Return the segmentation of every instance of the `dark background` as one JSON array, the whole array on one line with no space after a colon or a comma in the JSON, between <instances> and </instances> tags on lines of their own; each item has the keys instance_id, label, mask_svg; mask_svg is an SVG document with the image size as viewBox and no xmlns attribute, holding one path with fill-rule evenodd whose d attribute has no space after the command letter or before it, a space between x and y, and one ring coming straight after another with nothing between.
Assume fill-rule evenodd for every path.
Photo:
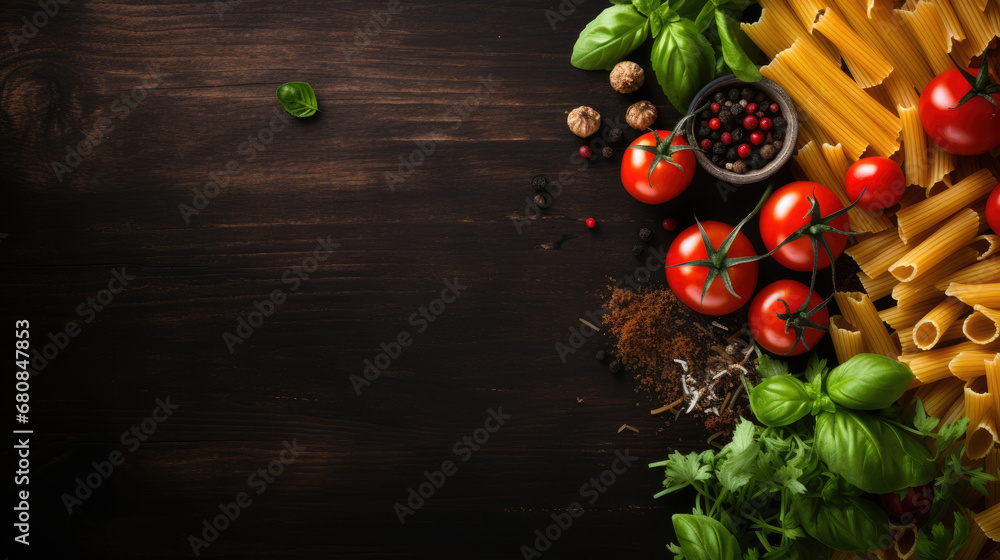
<instances>
[{"instance_id":1,"label":"dark background","mask_svg":"<svg viewBox=\"0 0 1000 560\"><path fill-rule=\"evenodd\" d=\"M31 381L31 552L13 545L14 558L192 558L187 538L247 486L247 475L269 464L293 437L305 450L202 555L215 558L512 558L572 502L581 501L580 487L626 449L640 459L548 550L546 558L667 558L671 513L691 509L689 494L654 500L663 472L644 467L675 450L701 449L707 435L685 418L659 433L664 421L647 413L662 404L637 391L630 376L612 376L592 355L605 344L595 336L562 364L555 348L588 311L598 309L609 275L619 279L641 265L629 252L641 227L650 225L665 248L673 236L657 226L665 216L690 226L694 216L735 221L755 203L762 187L750 185L726 196L704 171L682 197L656 208L627 196L617 176L621 144L612 161L595 156L585 170L572 156L583 142L566 129L565 112L583 103L622 123L629 103L650 98L661 108L660 128L669 128L678 116L666 102L641 50L631 57L647 67L647 86L626 97L610 89L606 73L571 68L569 54L579 30L607 5L603 0L564 1L565 19L551 26L545 10L559 10L558 1L416 2L406 0L366 47L353 41L386 1L242 0L220 15L211 1L70 1L16 52L6 39L0 47L0 195L5 321L30 320L32 347L39 350L70 321L82 329ZM310 81L323 111L318 117L290 122L187 224L178 209L237 153L280 109L273 91L286 81ZM392 508L453 454L454 444L483 425L492 406L513 417L402 527ZM273 289L288 289L280 277L312 253L319 235L341 246L232 355L221 339ZM167 397L180 408L70 515L60 499L122 444L119 438ZM515 229L536 172L555 177L568 170L575 180L543 215ZM404 329L415 341L358 397L348 380ZM75 310L123 267L136 278L89 324ZM423 334L407 318L438 296L447 277L469 286ZM104 117L115 125L61 182L53 169ZM15 34L41 9L35 1L11 0L0 6L1 30ZM393 193L384 179L422 141L436 148ZM148 65L159 66L163 78L122 120L116 101L142 85ZM475 95L480 76L499 85L464 117L449 110ZM601 225L592 232L583 223L592 215ZM641 431L616 433L624 422Z\"/></svg>"}]
</instances>

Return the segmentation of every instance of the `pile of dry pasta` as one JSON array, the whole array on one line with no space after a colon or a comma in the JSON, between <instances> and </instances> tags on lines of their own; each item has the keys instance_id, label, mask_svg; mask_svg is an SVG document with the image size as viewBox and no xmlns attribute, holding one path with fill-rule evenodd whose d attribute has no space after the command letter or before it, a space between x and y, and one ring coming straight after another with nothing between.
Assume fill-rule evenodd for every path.
<instances>
[{"instance_id":1,"label":"pile of dry pasta","mask_svg":"<svg viewBox=\"0 0 1000 560\"><path fill-rule=\"evenodd\" d=\"M984 214L985 200L1000 178L996 152L977 157L954 156L938 148L924 133L917 110L919 93L934 76L959 64L968 65L1000 34L1000 0L908 0L900 7L887 0L759 0L764 12L758 22L741 27L771 60L760 72L783 87L797 104L801 120L794 170L798 177L825 185L848 204L844 181L849 166L861 156L887 156L902 164L908 188L897 210L877 213L854 207L848 214L859 243L845 251L858 263L865 292L834 294L841 314L831 318L830 331L840 362L862 351L883 354L908 364L918 379L904 399L921 398L929 413L950 422L966 414L971 421L965 440L968 461L996 476L1000 462L998 427L1000 423L1000 235L989 233ZM973 513L969 539L955 557L959 560L1000 560L1000 551L989 540L1000 541L1000 481L989 484L987 497L970 492L963 502ZM916 531L902 528L895 546L877 553L879 558L912 558ZM853 553L834 553L833 559L854 559Z\"/></svg>"}]
</instances>

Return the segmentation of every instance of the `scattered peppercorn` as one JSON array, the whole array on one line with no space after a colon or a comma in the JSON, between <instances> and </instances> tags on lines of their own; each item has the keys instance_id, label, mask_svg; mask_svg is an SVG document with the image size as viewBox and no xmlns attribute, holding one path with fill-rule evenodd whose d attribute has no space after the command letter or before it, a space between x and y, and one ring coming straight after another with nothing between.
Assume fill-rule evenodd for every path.
<instances>
[{"instance_id":1,"label":"scattered peppercorn","mask_svg":"<svg viewBox=\"0 0 1000 560\"><path fill-rule=\"evenodd\" d=\"M721 166L724 162L724 160L722 156L714 153L714 150L713 153L710 159L711 162L716 165L720 165Z\"/></svg>"},{"instance_id":2,"label":"scattered peppercorn","mask_svg":"<svg viewBox=\"0 0 1000 560\"><path fill-rule=\"evenodd\" d=\"M782 146L782 142L779 140L775 140L772 145L776 148L774 149L780 150Z\"/></svg>"},{"instance_id":3,"label":"scattered peppercorn","mask_svg":"<svg viewBox=\"0 0 1000 560\"><path fill-rule=\"evenodd\" d=\"M596 352L595 357L599 362L605 362L608 358L608 354L606 350L602 349Z\"/></svg>"},{"instance_id":4,"label":"scattered peppercorn","mask_svg":"<svg viewBox=\"0 0 1000 560\"><path fill-rule=\"evenodd\" d=\"M748 87L743 87L740 93L741 97L747 100L754 98L755 94L754 90L753 90Z\"/></svg>"},{"instance_id":5,"label":"scattered peppercorn","mask_svg":"<svg viewBox=\"0 0 1000 560\"><path fill-rule=\"evenodd\" d=\"M776 155L777 151L772 144L766 144L760 148L760 156L766 160L771 160Z\"/></svg>"},{"instance_id":6,"label":"scattered peppercorn","mask_svg":"<svg viewBox=\"0 0 1000 560\"><path fill-rule=\"evenodd\" d=\"M716 103L724 103L726 99L725 94L722 92L718 92L714 94L713 99Z\"/></svg>"},{"instance_id":7,"label":"scattered peppercorn","mask_svg":"<svg viewBox=\"0 0 1000 560\"><path fill-rule=\"evenodd\" d=\"M750 145L746 144L742 144L738 147L737 152L740 158L744 158L748 157L751 153L751 149Z\"/></svg>"},{"instance_id":8,"label":"scattered peppercorn","mask_svg":"<svg viewBox=\"0 0 1000 560\"><path fill-rule=\"evenodd\" d=\"M712 152L713 154L721 156L725 154L727 150L726 145L722 143L717 143L712 146Z\"/></svg>"},{"instance_id":9,"label":"scattered peppercorn","mask_svg":"<svg viewBox=\"0 0 1000 560\"><path fill-rule=\"evenodd\" d=\"M746 163L742 160L738 160L732 163L732 171L739 174L745 173L747 169Z\"/></svg>"},{"instance_id":10,"label":"scattered peppercorn","mask_svg":"<svg viewBox=\"0 0 1000 560\"><path fill-rule=\"evenodd\" d=\"M721 109L721 105L720 107L719 103L715 102L716 103L711 103L710 108L711 112L714 113L718 113Z\"/></svg>"},{"instance_id":11,"label":"scattered peppercorn","mask_svg":"<svg viewBox=\"0 0 1000 560\"><path fill-rule=\"evenodd\" d=\"M732 121L733 117L731 111L727 110L721 110L718 115L718 117L723 125L728 125Z\"/></svg>"},{"instance_id":12,"label":"scattered peppercorn","mask_svg":"<svg viewBox=\"0 0 1000 560\"><path fill-rule=\"evenodd\" d=\"M784 129L787 123L785 118L781 116L776 116L772 121L775 128Z\"/></svg>"},{"instance_id":13,"label":"scattered peppercorn","mask_svg":"<svg viewBox=\"0 0 1000 560\"><path fill-rule=\"evenodd\" d=\"M636 245L632 247L632 252L635 257L639 258L643 255L644 251L644 248L640 245Z\"/></svg>"},{"instance_id":14,"label":"scattered peppercorn","mask_svg":"<svg viewBox=\"0 0 1000 560\"><path fill-rule=\"evenodd\" d=\"M754 99L758 103L760 103L766 100L766 96L763 91L758 91Z\"/></svg>"},{"instance_id":15,"label":"scattered peppercorn","mask_svg":"<svg viewBox=\"0 0 1000 560\"><path fill-rule=\"evenodd\" d=\"M579 153L580 157L586 159L590 158L593 154L592 149L588 146L584 145L579 148Z\"/></svg>"},{"instance_id":16,"label":"scattered peppercorn","mask_svg":"<svg viewBox=\"0 0 1000 560\"><path fill-rule=\"evenodd\" d=\"M755 131L750 134L750 140L753 145L760 145L764 140L764 134L758 131Z\"/></svg>"},{"instance_id":17,"label":"scattered peppercorn","mask_svg":"<svg viewBox=\"0 0 1000 560\"><path fill-rule=\"evenodd\" d=\"M772 103L769 108L770 112L775 114L780 112L780 106L776 103Z\"/></svg>"},{"instance_id":18,"label":"scattered peppercorn","mask_svg":"<svg viewBox=\"0 0 1000 560\"><path fill-rule=\"evenodd\" d=\"M771 119L765 117L759 120L759 125L762 130L767 131L771 129L773 125L773 123Z\"/></svg>"},{"instance_id":19,"label":"scattered peppercorn","mask_svg":"<svg viewBox=\"0 0 1000 560\"><path fill-rule=\"evenodd\" d=\"M672 218L665 218L662 222L663 229L669 231L673 231L677 226L677 221Z\"/></svg>"},{"instance_id":20,"label":"scattered peppercorn","mask_svg":"<svg viewBox=\"0 0 1000 560\"><path fill-rule=\"evenodd\" d=\"M729 111L732 117L737 117L737 118L742 116L745 110L743 106L739 104L734 104L730 106Z\"/></svg>"},{"instance_id":21,"label":"scattered peppercorn","mask_svg":"<svg viewBox=\"0 0 1000 560\"><path fill-rule=\"evenodd\" d=\"M740 105L745 109L748 104L748 101L745 99L741 99L739 102Z\"/></svg>"},{"instance_id":22,"label":"scattered peppercorn","mask_svg":"<svg viewBox=\"0 0 1000 560\"><path fill-rule=\"evenodd\" d=\"M730 147L727 151L725 155L725 160L729 162L735 161L738 157L738 153L736 147Z\"/></svg>"},{"instance_id":23,"label":"scattered peppercorn","mask_svg":"<svg viewBox=\"0 0 1000 560\"><path fill-rule=\"evenodd\" d=\"M707 151L707 150L711 149L713 144L711 140L707 138L701 140L700 145L702 149Z\"/></svg>"},{"instance_id":24,"label":"scattered peppercorn","mask_svg":"<svg viewBox=\"0 0 1000 560\"><path fill-rule=\"evenodd\" d=\"M756 113L757 109L757 104L755 103L748 103L746 106L746 110L748 114Z\"/></svg>"},{"instance_id":25,"label":"scattered peppercorn","mask_svg":"<svg viewBox=\"0 0 1000 560\"><path fill-rule=\"evenodd\" d=\"M735 102L736 101L740 98L740 92L738 88L733 88L728 91L727 95L728 99Z\"/></svg>"},{"instance_id":26,"label":"scattered peppercorn","mask_svg":"<svg viewBox=\"0 0 1000 560\"><path fill-rule=\"evenodd\" d=\"M708 108L699 113L695 138L688 139L704 150L713 164L741 173L766 166L769 161L775 158L786 135L787 122L779 115L780 107L765 92L746 86L713 93ZM742 159L741 165L734 164ZM760 151L766 147L765 153Z\"/></svg>"},{"instance_id":27,"label":"scattered peppercorn","mask_svg":"<svg viewBox=\"0 0 1000 560\"><path fill-rule=\"evenodd\" d=\"M709 122L709 128L713 130L717 130L721 127L721 123L720 119L716 118L712 118Z\"/></svg>"},{"instance_id":28,"label":"scattered peppercorn","mask_svg":"<svg viewBox=\"0 0 1000 560\"><path fill-rule=\"evenodd\" d=\"M621 363L617 360L612 360L609 364L609 371L614 374L615 374L619 372L621 368Z\"/></svg>"},{"instance_id":29,"label":"scattered peppercorn","mask_svg":"<svg viewBox=\"0 0 1000 560\"><path fill-rule=\"evenodd\" d=\"M785 136L785 131L783 130L775 130L772 134L772 136L773 140L778 141L783 140Z\"/></svg>"},{"instance_id":30,"label":"scattered peppercorn","mask_svg":"<svg viewBox=\"0 0 1000 560\"><path fill-rule=\"evenodd\" d=\"M641 241L645 243L649 243L653 237L652 229L645 227L640 230L638 235Z\"/></svg>"},{"instance_id":31,"label":"scattered peppercorn","mask_svg":"<svg viewBox=\"0 0 1000 560\"><path fill-rule=\"evenodd\" d=\"M741 127L735 127L731 132L731 136L734 143L738 143L742 142L745 136L745 130Z\"/></svg>"},{"instance_id":32,"label":"scattered peppercorn","mask_svg":"<svg viewBox=\"0 0 1000 560\"><path fill-rule=\"evenodd\" d=\"M732 143L732 134L729 132L723 132L720 138L721 142L725 145L728 145Z\"/></svg>"},{"instance_id":33,"label":"scattered peppercorn","mask_svg":"<svg viewBox=\"0 0 1000 560\"><path fill-rule=\"evenodd\" d=\"M596 220L592 217L588 217L585 222L588 228L592 229L596 227L598 225L597 224Z\"/></svg>"},{"instance_id":34,"label":"scattered peppercorn","mask_svg":"<svg viewBox=\"0 0 1000 560\"><path fill-rule=\"evenodd\" d=\"M744 118L743 123L743 127L747 130L751 130L755 129L758 125L758 120L755 116L749 115Z\"/></svg>"},{"instance_id":35,"label":"scattered peppercorn","mask_svg":"<svg viewBox=\"0 0 1000 560\"><path fill-rule=\"evenodd\" d=\"M538 174L532 178L532 186L535 191L541 191L545 189L549 184L548 178L543 174Z\"/></svg>"},{"instance_id":36,"label":"scattered peppercorn","mask_svg":"<svg viewBox=\"0 0 1000 560\"><path fill-rule=\"evenodd\" d=\"M550 206L550 199L543 193L535 196L533 200L534 204L539 208L544 209Z\"/></svg>"},{"instance_id":37,"label":"scattered peppercorn","mask_svg":"<svg viewBox=\"0 0 1000 560\"><path fill-rule=\"evenodd\" d=\"M758 152L751 155L749 162L749 166L754 170L758 169L764 165L765 163L763 159Z\"/></svg>"},{"instance_id":38,"label":"scattered peppercorn","mask_svg":"<svg viewBox=\"0 0 1000 560\"><path fill-rule=\"evenodd\" d=\"M620 128L613 128L608 131L608 142L612 143L616 143L622 140L623 136L623 130Z\"/></svg>"},{"instance_id":39,"label":"scattered peppercorn","mask_svg":"<svg viewBox=\"0 0 1000 560\"><path fill-rule=\"evenodd\" d=\"M610 158L613 156L614 152L613 148L609 146L605 146L602 150L602 156L605 158Z\"/></svg>"}]
</instances>

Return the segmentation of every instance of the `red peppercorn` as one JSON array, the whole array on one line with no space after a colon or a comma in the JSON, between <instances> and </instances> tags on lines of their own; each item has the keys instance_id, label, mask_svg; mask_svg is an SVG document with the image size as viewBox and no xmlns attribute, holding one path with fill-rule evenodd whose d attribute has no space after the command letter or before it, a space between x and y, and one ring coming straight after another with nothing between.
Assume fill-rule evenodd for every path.
<instances>
[{"instance_id":1,"label":"red peppercorn","mask_svg":"<svg viewBox=\"0 0 1000 560\"><path fill-rule=\"evenodd\" d=\"M710 108L713 113L717 113L719 112L721 108L719 104L717 103L711 103Z\"/></svg>"},{"instance_id":2,"label":"red peppercorn","mask_svg":"<svg viewBox=\"0 0 1000 560\"><path fill-rule=\"evenodd\" d=\"M746 158L750 156L752 150L750 145L746 144L742 144L738 147L737 151L740 158Z\"/></svg>"},{"instance_id":3,"label":"red peppercorn","mask_svg":"<svg viewBox=\"0 0 1000 560\"><path fill-rule=\"evenodd\" d=\"M593 154L592 149L588 146L584 145L579 148L579 153L580 157L585 159L590 158Z\"/></svg>"},{"instance_id":4,"label":"red peppercorn","mask_svg":"<svg viewBox=\"0 0 1000 560\"><path fill-rule=\"evenodd\" d=\"M732 143L732 136L730 132L723 132L721 135L721 140L723 144L728 145Z\"/></svg>"},{"instance_id":5,"label":"red peppercorn","mask_svg":"<svg viewBox=\"0 0 1000 560\"><path fill-rule=\"evenodd\" d=\"M700 145L703 150L707 150L711 149L712 145L712 143L710 139L706 138L701 140Z\"/></svg>"},{"instance_id":6,"label":"red peppercorn","mask_svg":"<svg viewBox=\"0 0 1000 560\"><path fill-rule=\"evenodd\" d=\"M719 118L712 118L709 122L709 128L713 130L718 130L721 126L721 122Z\"/></svg>"},{"instance_id":7,"label":"red peppercorn","mask_svg":"<svg viewBox=\"0 0 1000 560\"><path fill-rule=\"evenodd\" d=\"M665 218L662 222L662 228L668 231L673 231L677 226L677 221L672 218Z\"/></svg>"},{"instance_id":8,"label":"red peppercorn","mask_svg":"<svg viewBox=\"0 0 1000 560\"><path fill-rule=\"evenodd\" d=\"M752 114L756 112L757 110L757 104L755 103L751 103L747 104L746 109L747 114Z\"/></svg>"},{"instance_id":9,"label":"red peppercorn","mask_svg":"<svg viewBox=\"0 0 1000 560\"><path fill-rule=\"evenodd\" d=\"M771 129L773 125L773 123L771 119L765 117L759 120L759 125L762 130L767 131Z\"/></svg>"},{"instance_id":10,"label":"red peppercorn","mask_svg":"<svg viewBox=\"0 0 1000 560\"><path fill-rule=\"evenodd\" d=\"M755 116L749 115L744 118L743 123L743 127L747 130L751 130L755 129L758 125L758 120Z\"/></svg>"},{"instance_id":11,"label":"red peppercorn","mask_svg":"<svg viewBox=\"0 0 1000 560\"><path fill-rule=\"evenodd\" d=\"M587 227L592 229L596 227L597 223L595 219L592 217L588 217L585 222L587 226Z\"/></svg>"},{"instance_id":12,"label":"red peppercorn","mask_svg":"<svg viewBox=\"0 0 1000 560\"><path fill-rule=\"evenodd\" d=\"M769 108L770 112L776 114L780 112L780 106L776 103L772 103Z\"/></svg>"},{"instance_id":13,"label":"red peppercorn","mask_svg":"<svg viewBox=\"0 0 1000 560\"><path fill-rule=\"evenodd\" d=\"M757 145L761 144L764 140L764 134L759 131L755 131L750 134L750 139L752 144Z\"/></svg>"}]
</instances>

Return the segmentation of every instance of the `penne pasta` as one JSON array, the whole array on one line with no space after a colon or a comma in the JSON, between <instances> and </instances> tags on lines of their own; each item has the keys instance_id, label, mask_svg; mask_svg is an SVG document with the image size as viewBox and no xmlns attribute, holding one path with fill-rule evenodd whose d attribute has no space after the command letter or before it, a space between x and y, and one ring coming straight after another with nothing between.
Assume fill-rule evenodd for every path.
<instances>
[{"instance_id":1,"label":"penne pasta","mask_svg":"<svg viewBox=\"0 0 1000 560\"><path fill-rule=\"evenodd\" d=\"M946 379L952 378L949 364L959 353L967 351L977 351L985 347L971 342L964 342L954 345L935 349L917 354L903 354L898 359L907 364L919 380L925 384Z\"/></svg>"},{"instance_id":2,"label":"penne pasta","mask_svg":"<svg viewBox=\"0 0 1000 560\"><path fill-rule=\"evenodd\" d=\"M948 32L935 4L928 2L920 2L911 10L894 10L895 15L902 21L910 35L919 46L924 59L929 65L934 74L939 74L954 67L947 55L951 48L951 41Z\"/></svg>"},{"instance_id":3,"label":"penne pasta","mask_svg":"<svg viewBox=\"0 0 1000 560\"><path fill-rule=\"evenodd\" d=\"M926 231L950 217L963 208L967 207L975 201L988 195L997 181L989 170L983 169L960 181L942 193L924 200L906 208L901 209L896 215L899 228L899 236L905 242L920 233Z\"/></svg>"},{"instance_id":4,"label":"penne pasta","mask_svg":"<svg viewBox=\"0 0 1000 560\"><path fill-rule=\"evenodd\" d=\"M989 393L993 401L992 414L996 417L1000 417L1000 353L997 353L992 360L985 362L987 387Z\"/></svg>"},{"instance_id":5,"label":"penne pasta","mask_svg":"<svg viewBox=\"0 0 1000 560\"><path fill-rule=\"evenodd\" d=\"M867 352L862 332L841 315L835 315L830 318L829 325L829 331L839 363L843 363L855 355Z\"/></svg>"},{"instance_id":6,"label":"penne pasta","mask_svg":"<svg viewBox=\"0 0 1000 560\"><path fill-rule=\"evenodd\" d=\"M1000 252L1000 236L993 234L980 235L972 240L968 245L979 252L979 260L985 260L995 255Z\"/></svg>"},{"instance_id":7,"label":"penne pasta","mask_svg":"<svg viewBox=\"0 0 1000 560\"><path fill-rule=\"evenodd\" d=\"M951 408L956 401L964 398L964 389L965 383L957 379L949 378L941 382L922 386L918 388L913 397L920 398L924 405L928 415L940 418L944 415L947 410Z\"/></svg>"},{"instance_id":8,"label":"penne pasta","mask_svg":"<svg viewBox=\"0 0 1000 560\"><path fill-rule=\"evenodd\" d=\"M886 356L895 359L899 354L899 350L886 329L874 305L868 296L862 292L835 292L834 297L843 317L852 325L861 331L865 346L869 352Z\"/></svg>"},{"instance_id":9,"label":"penne pasta","mask_svg":"<svg viewBox=\"0 0 1000 560\"><path fill-rule=\"evenodd\" d=\"M920 350L930 350L940 341L943 334L955 321L969 310L970 306L955 297L948 297L937 305L915 324L912 334L914 343Z\"/></svg>"},{"instance_id":10,"label":"penne pasta","mask_svg":"<svg viewBox=\"0 0 1000 560\"><path fill-rule=\"evenodd\" d=\"M991 308L1000 308L1000 283L978 284L971 284L955 282L950 282L945 291L946 295L954 297L969 305L980 305Z\"/></svg>"},{"instance_id":11,"label":"penne pasta","mask_svg":"<svg viewBox=\"0 0 1000 560\"><path fill-rule=\"evenodd\" d=\"M926 136L916 106L907 107L897 106L897 110L902 126L902 144L905 155L904 164L904 172L906 185L913 185L926 186L924 171L928 168L927 155ZM901 233L900 236L905 243L907 239Z\"/></svg>"},{"instance_id":12,"label":"penne pasta","mask_svg":"<svg viewBox=\"0 0 1000 560\"><path fill-rule=\"evenodd\" d=\"M875 48L860 37L834 9L826 9L816 19L812 27L824 35L840 52L855 81L864 88L869 88L879 85L893 70L892 64Z\"/></svg>"},{"instance_id":13,"label":"penne pasta","mask_svg":"<svg viewBox=\"0 0 1000 560\"><path fill-rule=\"evenodd\" d=\"M893 288L892 296L901 306L914 305L927 301L943 299L947 284L939 288L940 283L964 269L975 264L978 253L971 248L963 247L957 251L946 261L940 264L927 274L911 282L899 283Z\"/></svg>"},{"instance_id":14,"label":"penne pasta","mask_svg":"<svg viewBox=\"0 0 1000 560\"><path fill-rule=\"evenodd\" d=\"M977 262L978 258L978 252L971 248L965 247L975 253L974 260L969 266L962 268L956 272L945 277L939 281L935 281L935 288L941 292L945 292L951 284L983 284L996 283L1000 282L1000 258L991 258Z\"/></svg>"},{"instance_id":15,"label":"penne pasta","mask_svg":"<svg viewBox=\"0 0 1000 560\"><path fill-rule=\"evenodd\" d=\"M969 534L964 543L955 555L953 560L976 560L979 556L986 543L987 539L980 526L973 520L971 512L965 513L969 518Z\"/></svg>"},{"instance_id":16,"label":"penne pasta","mask_svg":"<svg viewBox=\"0 0 1000 560\"><path fill-rule=\"evenodd\" d=\"M1000 541L1000 504L997 504L975 515L974 518L975 522L987 537L995 541Z\"/></svg>"},{"instance_id":17,"label":"penne pasta","mask_svg":"<svg viewBox=\"0 0 1000 560\"><path fill-rule=\"evenodd\" d=\"M928 312L936 305L936 301L927 301L911 306L906 306L898 305L878 312L881 319L895 330L899 330L907 328L911 328Z\"/></svg>"},{"instance_id":18,"label":"penne pasta","mask_svg":"<svg viewBox=\"0 0 1000 560\"><path fill-rule=\"evenodd\" d=\"M865 274L876 277L888 271L890 266L902 257L909 251L913 249L914 243L909 246L903 243L895 230L887 230L875 234L846 249L845 253L852 258ZM921 240L926 238L921 236Z\"/></svg>"},{"instance_id":19,"label":"penne pasta","mask_svg":"<svg viewBox=\"0 0 1000 560\"><path fill-rule=\"evenodd\" d=\"M870 277L862 272L858 272L857 275L866 292L873 301L876 301L891 294L894 287L900 284L891 274L884 273L875 278Z\"/></svg>"},{"instance_id":20,"label":"penne pasta","mask_svg":"<svg viewBox=\"0 0 1000 560\"><path fill-rule=\"evenodd\" d=\"M984 345L996 341L1000 338L1000 310L990 309L978 304L974 306L974 312L965 319L963 326L963 331L966 337L971 341L975 343Z\"/></svg>"},{"instance_id":21,"label":"penne pasta","mask_svg":"<svg viewBox=\"0 0 1000 560\"><path fill-rule=\"evenodd\" d=\"M989 351L973 350L961 352L953 358L949 364L949 369L954 377L968 381L980 378L986 373L986 369L985 362L993 358L994 352Z\"/></svg>"},{"instance_id":22,"label":"penne pasta","mask_svg":"<svg viewBox=\"0 0 1000 560\"><path fill-rule=\"evenodd\" d=\"M927 238L895 262L889 268L889 272L899 280L905 282L911 281L925 273L934 266L949 257L954 247L959 246L972 241L979 229L979 218L975 211L966 208L958 213Z\"/></svg>"},{"instance_id":23,"label":"penne pasta","mask_svg":"<svg viewBox=\"0 0 1000 560\"><path fill-rule=\"evenodd\" d=\"M995 447L986 456L984 462L984 471L995 476L1000 473L1000 450ZM993 506L1000 502L1000 480L996 480L986 482L987 492L987 497L986 501L987 507Z\"/></svg>"}]
</instances>

